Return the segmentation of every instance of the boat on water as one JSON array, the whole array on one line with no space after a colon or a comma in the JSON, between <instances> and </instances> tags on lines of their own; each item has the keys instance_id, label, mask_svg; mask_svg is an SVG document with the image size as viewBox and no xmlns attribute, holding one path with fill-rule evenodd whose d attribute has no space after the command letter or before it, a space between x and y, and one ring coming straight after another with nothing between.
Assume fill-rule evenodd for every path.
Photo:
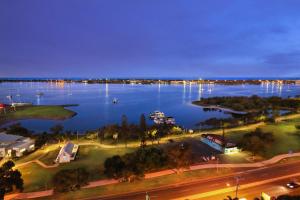
<instances>
[{"instance_id":1,"label":"boat on water","mask_svg":"<svg viewBox=\"0 0 300 200\"><path fill-rule=\"evenodd\" d=\"M170 124L174 125L175 123L175 119L172 117L166 117L164 120L166 124Z\"/></svg>"},{"instance_id":2,"label":"boat on water","mask_svg":"<svg viewBox=\"0 0 300 200\"><path fill-rule=\"evenodd\" d=\"M169 116L167 118L164 113L160 111L154 111L154 112L150 114L150 119L152 119L155 124L166 124L173 125L175 124L175 120L174 118Z\"/></svg>"},{"instance_id":3,"label":"boat on water","mask_svg":"<svg viewBox=\"0 0 300 200\"><path fill-rule=\"evenodd\" d=\"M114 98L112 102L113 104L117 104L118 103L118 99L116 98Z\"/></svg>"},{"instance_id":4,"label":"boat on water","mask_svg":"<svg viewBox=\"0 0 300 200\"><path fill-rule=\"evenodd\" d=\"M37 95L35 96L39 97L44 95L44 93L43 92L39 92L35 94Z\"/></svg>"},{"instance_id":5,"label":"boat on water","mask_svg":"<svg viewBox=\"0 0 300 200\"><path fill-rule=\"evenodd\" d=\"M154 120L156 118L164 118L165 116L165 114L163 112L159 111L153 111L155 112L151 113L149 117L150 117L150 119Z\"/></svg>"},{"instance_id":6,"label":"boat on water","mask_svg":"<svg viewBox=\"0 0 300 200\"><path fill-rule=\"evenodd\" d=\"M154 118L154 120L153 120L155 124L163 124L165 122L164 119L165 118Z\"/></svg>"}]
</instances>

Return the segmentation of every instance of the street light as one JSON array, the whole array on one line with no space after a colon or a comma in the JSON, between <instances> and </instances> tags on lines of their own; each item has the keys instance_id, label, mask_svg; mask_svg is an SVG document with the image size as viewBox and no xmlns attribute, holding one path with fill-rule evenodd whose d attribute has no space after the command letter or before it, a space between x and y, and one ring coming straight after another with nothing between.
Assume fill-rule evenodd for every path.
<instances>
[{"instance_id":1,"label":"street light","mask_svg":"<svg viewBox=\"0 0 300 200\"><path fill-rule=\"evenodd\" d=\"M219 158L217 156L217 175L219 172Z\"/></svg>"},{"instance_id":2,"label":"street light","mask_svg":"<svg viewBox=\"0 0 300 200\"><path fill-rule=\"evenodd\" d=\"M146 192L145 200L150 200L150 195L149 197L148 192Z\"/></svg>"}]
</instances>

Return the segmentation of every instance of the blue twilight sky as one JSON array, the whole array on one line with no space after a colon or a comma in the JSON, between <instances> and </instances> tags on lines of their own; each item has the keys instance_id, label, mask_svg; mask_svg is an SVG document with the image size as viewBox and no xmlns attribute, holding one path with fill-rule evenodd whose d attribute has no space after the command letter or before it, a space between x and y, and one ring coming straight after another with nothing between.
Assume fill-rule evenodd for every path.
<instances>
[{"instance_id":1,"label":"blue twilight sky","mask_svg":"<svg viewBox=\"0 0 300 200\"><path fill-rule=\"evenodd\" d=\"M256 76L281 77L300 77L300 0L294 0L123 0L25 0L0 0L0 77L30 77L34 76L51 77L146 77L250 77Z\"/></svg>"}]
</instances>

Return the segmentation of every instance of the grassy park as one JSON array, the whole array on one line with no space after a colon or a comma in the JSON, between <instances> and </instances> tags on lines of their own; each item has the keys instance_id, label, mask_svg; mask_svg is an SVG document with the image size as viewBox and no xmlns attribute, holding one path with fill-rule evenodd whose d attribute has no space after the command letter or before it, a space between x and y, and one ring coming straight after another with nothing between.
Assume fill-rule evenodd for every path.
<instances>
[{"instance_id":1,"label":"grassy park","mask_svg":"<svg viewBox=\"0 0 300 200\"><path fill-rule=\"evenodd\" d=\"M79 140L80 145L78 155L75 161L67 164L61 164L57 167L49 168L45 168L35 163L30 163L22 166L23 163L37 159L45 164L50 166L53 165L53 161L56 157L62 143L58 144L49 145L38 150L33 153L22 158L16 161L17 167L22 172L25 185L25 192L37 191L52 188L51 181L54 174L60 170L65 169L72 169L80 167L86 168L91 174L91 180L97 180L105 177L103 173L103 164L106 158L116 155L123 155L135 151L140 142L134 142L128 143L128 148L125 148L124 144L120 143L116 145L101 144L97 142L89 142ZM237 128L230 128L226 129L226 136L232 140L238 142L243 136L245 134L259 127L266 132L273 132L275 141L273 145L264 153L264 158L269 158L278 154L287 153L291 150L296 151L300 151L300 143L298 142L300 138L299 130L294 127L300 124L300 116L295 114L296 118L290 117L285 117L281 122L268 124L261 123L258 125L249 125ZM189 176L197 178L205 176L202 171L195 171L181 174L141 181L129 185L132 186L132 191L141 187L147 187L151 188L154 185L160 185L169 184L173 182L180 182L180 177L185 176ZM78 195L78 197L84 197L87 193L94 192L98 194L108 194L113 190L114 186L106 186L104 187L89 189L83 189L79 191L71 194L74 195ZM188 135L174 136L175 141L187 140ZM189 136L198 140L200 136L201 132L197 132ZM127 182L119 187L125 187L130 189ZM169 140L165 138L161 140L161 145ZM221 130L215 130L211 132L222 134ZM67 198L68 194L64 194L63 196Z\"/></svg>"},{"instance_id":2,"label":"grassy park","mask_svg":"<svg viewBox=\"0 0 300 200\"><path fill-rule=\"evenodd\" d=\"M276 155L288 153L290 151L297 152L295 151L300 151L300 130L296 129L295 125L300 125L300 118L296 118L294 119L284 120L280 122L276 123L272 123L261 126L260 127L263 132L269 132L273 134L274 136L274 141L271 147L266 149L266 151L262 155L266 158L270 158ZM243 135L249 132L249 130L237 130L233 131L227 131L226 136L237 143L242 139Z\"/></svg>"},{"instance_id":3,"label":"grassy park","mask_svg":"<svg viewBox=\"0 0 300 200\"><path fill-rule=\"evenodd\" d=\"M80 146L78 154L76 160L66 164L61 164L57 167L49 168L44 168L36 163L32 163L18 167L17 167L21 172L23 176L25 185L25 192L35 191L39 190L43 190L51 187L51 179L56 172L63 169L70 169L82 167L87 169L92 175L90 180L95 180L103 178L103 163L105 160L107 158L114 155L120 155L134 151L134 148L102 148L97 146L91 145L84 145ZM17 161L17 165L31 160L38 159L45 164L50 166L54 164L53 162L57 155L59 150L59 145L51 145L43 150L38 150L32 154Z\"/></svg>"},{"instance_id":4,"label":"grassy park","mask_svg":"<svg viewBox=\"0 0 300 200\"><path fill-rule=\"evenodd\" d=\"M56 105L58 106L51 105L47 106L33 106L17 107L15 110L12 108L7 109L5 114L3 111L0 114L0 124L12 121L26 119L43 119L58 120L62 120L67 119L72 117L77 114L76 113L68 109L67 110L64 106Z\"/></svg>"}]
</instances>

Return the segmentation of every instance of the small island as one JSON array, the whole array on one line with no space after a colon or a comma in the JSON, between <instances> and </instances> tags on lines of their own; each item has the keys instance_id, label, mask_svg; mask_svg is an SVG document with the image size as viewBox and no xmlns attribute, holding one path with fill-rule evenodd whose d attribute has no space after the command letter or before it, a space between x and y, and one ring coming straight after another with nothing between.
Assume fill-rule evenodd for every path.
<instances>
[{"instance_id":1,"label":"small island","mask_svg":"<svg viewBox=\"0 0 300 200\"><path fill-rule=\"evenodd\" d=\"M77 113L71 110L64 108L66 107L73 106L77 106L75 105L43 105L37 106L31 105L33 106L25 106L13 108L9 106L7 106L1 110L0 115L0 124L3 124L9 122L18 120L31 119L36 119L55 120L63 120L71 118L77 114Z\"/></svg>"}]
</instances>

